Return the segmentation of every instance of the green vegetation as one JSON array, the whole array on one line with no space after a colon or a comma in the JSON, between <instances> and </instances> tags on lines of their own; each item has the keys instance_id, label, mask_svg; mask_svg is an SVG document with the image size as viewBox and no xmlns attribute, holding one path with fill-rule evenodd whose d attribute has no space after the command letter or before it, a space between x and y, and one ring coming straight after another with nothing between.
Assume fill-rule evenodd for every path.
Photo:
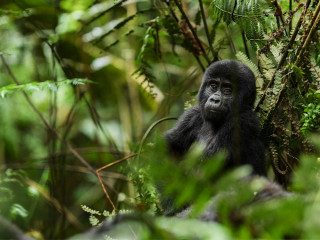
<instances>
[{"instance_id":1,"label":"green vegetation","mask_svg":"<svg viewBox=\"0 0 320 240\"><path fill-rule=\"evenodd\" d=\"M319 215L320 207L319 191L320 109L320 0L293 1L289 0L198 0L139 0L135 1L121 0L1 0L0 6L0 238L12 238L12 233L21 234L14 226L18 227L24 234L37 239L85 238L82 232L116 215L134 213L130 224L121 223L104 236L107 240L128 237L134 239L244 239L259 238L282 239L286 238L313 239L320 237ZM250 204L255 194L265 186L264 178L243 182L251 171L246 166L221 174L221 164L224 158L223 152L213 157L212 161L199 162L201 146L195 146L180 164L167 155L161 136L164 132L175 124L174 118L196 102L196 96L204 70L212 61L220 59L238 59L250 67L256 76L257 96L255 110L259 114L266 151L269 178L275 180L291 193L291 197ZM171 183L163 186L164 193L176 197L179 207L193 201L190 220L163 217L154 181ZM220 223L205 223L195 219L213 200Z\"/></svg>"}]
</instances>

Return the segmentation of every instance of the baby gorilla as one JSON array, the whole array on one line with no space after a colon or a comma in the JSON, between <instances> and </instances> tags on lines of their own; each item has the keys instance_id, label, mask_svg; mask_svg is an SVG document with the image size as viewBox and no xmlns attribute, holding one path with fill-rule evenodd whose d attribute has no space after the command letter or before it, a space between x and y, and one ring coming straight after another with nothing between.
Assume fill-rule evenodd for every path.
<instances>
[{"instance_id":1,"label":"baby gorilla","mask_svg":"<svg viewBox=\"0 0 320 240\"><path fill-rule=\"evenodd\" d=\"M260 128L258 119L256 114L253 110L256 93L255 77L251 70L239 61L231 60L224 60L213 63L209 66L204 75L198 95L198 104L188 109L179 119L175 127L164 134L166 138L170 152L175 156L180 157L185 154L194 142L199 142L205 145L204 158L209 157L223 149L227 150L228 154L225 166L227 168L245 164L252 166L253 172L260 175L265 175L265 171L264 146L260 138Z\"/></svg>"}]
</instances>

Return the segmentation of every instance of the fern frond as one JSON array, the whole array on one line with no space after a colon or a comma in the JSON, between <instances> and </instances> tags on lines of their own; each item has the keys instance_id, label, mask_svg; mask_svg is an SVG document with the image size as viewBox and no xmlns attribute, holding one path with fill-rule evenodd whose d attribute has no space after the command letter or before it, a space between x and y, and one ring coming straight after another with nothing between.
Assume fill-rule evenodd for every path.
<instances>
[{"instance_id":1,"label":"fern frond","mask_svg":"<svg viewBox=\"0 0 320 240\"><path fill-rule=\"evenodd\" d=\"M243 63L249 67L254 74L256 79L256 83L257 91L258 95L260 95L264 84L264 80L256 64L251 61L246 55L246 54L240 51L236 53L236 58Z\"/></svg>"},{"instance_id":2,"label":"fern frond","mask_svg":"<svg viewBox=\"0 0 320 240\"><path fill-rule=\"evenodd\" d=\"M233 21L239 25L244 32L247 39L251 41L253 48L257 48L253 41L263 40L263 34L265 31L264 27L266 22L265 20L266 16L265 14L269 9L265 2L260 0L245 0L241 1L229 0L214 0L211 2L211 6L213 9L213 13L217 18L218 21L222 20L228 24L229 24Z\"/></svg>"},{"instance_id":3,"label":"fern frond","mask_svg":"<svg viewBox=\"0 0 320 240\"><path fill-rule=\"evenodd\" d=\"M30 9L20 10L4 9L0 9L0 17L4 16L8 16L16 18L29 16L31 11Z\"/></svg>"},{"instance_id":4,"label":"fern frond","mask_svg":"<svg viewBox=\"0 0 320 240\"><path fill-rule=\"evenodd\" d=\"M272 54L274 57L277 63L279 63L281 59L282 55L281 51L283 48L283 44L279 43L278 42L277 46L273 45L271 45L270 49Z\"/></svg>"},{"instance_id":5,"label":"fern frond","mask_svg":"<svg viewBox=\"0 0 320 240\"><path fill-rule=\"evenodd\" d=\"M99 219L94 216L95 215L91 215L90 214L89 221L92 226L96 226L100 223Z\"/></svg>"},{"instance_id":6,"label":"fern frond","mask_svg":"<svg viewBox=\"0 0 320 240\"><path fill-rule=\"evenodd\" d=\"M282 75L281 71L277 71L275 74L274 83L273 87L268 89L266 93L266 95L262 105L260 105L260 109L259 114L261 119L260 119L262 123L267 119L275 107L279 99L280 94L283 89L284 84L282 82Z\"/></svg>"},{"instance_id":7,"label":"fern frond","mask_svg":"<svg viewBox=\"0 0 320 240\"><path fill-rule=\"evenodd\" d=\"M57 91L59 87L67 85L82 85L86 83L94 83L93 81L86 79L76 78L74 79L68 79L60 81L54 82L56 81L49 80L41 82L33 82L25 84L18 85L14 84L11 84L4 87L0 88L0 96L1 98L5 98L8 94L10 94L21 91L31 92L36 91L46 90Z\"/></svg>"},{"instance_id":8,"label":"fern frond","mask_svg":"<svg viewBox=\"0 0 320 240\"><path fill-rule=\"evenodd\" d=\"M106 240L115 240L115 239L107 235L105 235L104 238Z\"/></svg>"},{"instance_id":9,"label":"fern frond","mask_svg":"<svg viewBox=\"0 0 320 240\"><path fill-rule=\"evenodd\" d=\"M264 77L270 81L273 77L273 75L275 71L276 67L272 60L269 58L264 54L261 54L258 56L261 68L265 69L263 71L263 73Z\"/></svg>"},{"instance_id":10,"label":"fern frond","mask_svg":"<svg viewBox=\"0 0 320 240\"><path fill-rule=\"evenodd\" d=\"M316 83L317 81L319 86L320 84L320 67L316 65L318 64L312 59L310 62L310 71L313 77L316 81Z\"/></svg>"},{"instance_id":11,"label":"fern frond","mask_svg":"<svg viewBox=\"0 0 320 240\"><path fill-rule=\"evenodd\" d=\"M101 215L101 213L99 211L92 209L89 207L85 205L81 205L82 210L91 214L92 215Z\"/></svg>"},{"instance_id":12,"label":"fern frond","mask_svg":"<svg viewBox=\"0 0 320 240\"><path fill-rule=\"evenodd\" d=\"M211 6L216 14L222 17L218 20L223 19L226 23L231 22L232 18L232 13L235 18L243 18L247 19L251 18L253 19L262 18L262 20L265 16L263 12L262 11L261 7L259 7L258 1L237 1L237 4L233 12L234 4L235 0L213 0L211 4Z\"/></svg>"},{"instance_id":13,"label":"fern frond","mask_svg":"<svg viewBox=\"0 0 320 240\"><path fill-rule=\"evenodd\" d=\"M282 78L281 71L277 71L275 74L275 79L273 89L273 94L276 96L278 96L283 87Z\"/></svg>"},{"instance_id":14,"label":"fern frond","mask_svg":"<svg viewBox=\"0 0 320 240\"><path fill-rule=\"evenodd\" d=\"M148 45L152 40L152 33L153 29L150 25L147 30L144 37L143 44L141 47L141 48L136 61L135 60L135 64L137 64L143 61L144 55L148 46Z\"/></svg>"},{"instance_id":15,"label":"fern frond","mask_svg":"<svg viewBox=\"0 0 320 240\"><path fill-rule=\"evenodd\" d=\"M236 58L243 63L249 67L254 74L256 78L258 75L259 77L260 73L258 67L249 59L248 58L245 53L244 53L240 51L236 53Z\"/></svg>"},{"instance_id":16,"label":"fern frond","mask_svg":"<svg viewBox=\"0 0 320 240\"><path fill-rule=\"evenodd\" d=\"M104 216L107 218L111 217L115 217L116 215L127 214L132 213L132 210L125 209L121 209L123 210L118 210L120 211L116 212L114 210L111 212L104 210L103 215Z\"/></svg>"}]
</instances>

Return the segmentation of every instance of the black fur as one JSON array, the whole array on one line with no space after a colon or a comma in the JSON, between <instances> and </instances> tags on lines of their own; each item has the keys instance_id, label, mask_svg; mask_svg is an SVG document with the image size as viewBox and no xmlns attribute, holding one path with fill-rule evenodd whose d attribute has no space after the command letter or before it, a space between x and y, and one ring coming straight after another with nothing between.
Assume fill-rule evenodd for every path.
<instances>
[{"instance_id":1,"label":"black fur","mask_svg":"<svg viewBox=\"0 0 320 240\"><path fill-rule=\"evenodd\" d=\"M265 171L264 146L260 138L260 128L257 116L253 109L256 93L255 77L251 70L243 64L234 60L224 60L213 63L209 66L204 75L198 96L198 104L187 110L179 119L175 127L164 134L166 138L170 152L179 157L185 154L194 142L203 142L205 147L204 157L209 157L221 150L226 149L229 155L226 162L226 168L247 164L251 165L255 174L265 175ZM224 96L223 91L223 84L231 84L232 86L232 95ZM215 79L218 79L218 85L221 85L221 90L213 91Z\"/></svg>"}]
</instances>

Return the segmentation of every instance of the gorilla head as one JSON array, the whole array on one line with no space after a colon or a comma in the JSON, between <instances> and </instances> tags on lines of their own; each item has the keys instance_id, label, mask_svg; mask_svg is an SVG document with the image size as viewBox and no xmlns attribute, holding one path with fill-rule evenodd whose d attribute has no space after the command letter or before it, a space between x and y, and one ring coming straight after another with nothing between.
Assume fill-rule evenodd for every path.
<instances>
[{"instance_id":1,"label":"gorilla head","mask_svg":"<svg viewBox=\"0 0 320 240\"><path fill-rule=\"evenodd\" d=\"M235 102L238 107L239 111L251 110L253 107L256 94L255 77L251 70L246 66L240 62L233 60L224 60L213 63L209 66L204 75L198 96L198 100L203 118L206 120L216 124L220 123L232 115Z\"/></svg>"}]
</instances>

